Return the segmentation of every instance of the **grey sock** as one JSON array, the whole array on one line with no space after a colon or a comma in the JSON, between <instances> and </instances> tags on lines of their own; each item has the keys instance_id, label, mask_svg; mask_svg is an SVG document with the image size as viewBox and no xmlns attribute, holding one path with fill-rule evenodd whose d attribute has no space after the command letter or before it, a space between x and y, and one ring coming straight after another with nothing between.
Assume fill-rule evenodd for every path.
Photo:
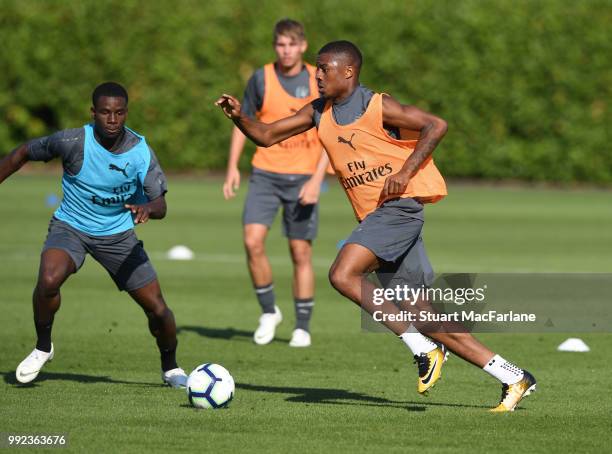
<instances>
[{"instance_id":1,"label":"grey sock","mask_svg":"<svg viewBox=\"0 0 612 454\"><path fill-rule=\"evenodd\" d=\"M274 288L272 283L269 284L264 286L259 287L255 287L255 292L263 313L275 313L275 299Z\"/></svg>"},{"instance_id":2,"label":"grey sock","mask_svg":"<svg viewBox=\"0 0 612 454\"><path fill-rule=\"evenodd\" d=\"M296 322L295 329L302 329L309 332L309 324L314 306L314 302L313 298L299 299L301 298L295 298L294 301L295 306Z\"/></svg>"}]
</instances>

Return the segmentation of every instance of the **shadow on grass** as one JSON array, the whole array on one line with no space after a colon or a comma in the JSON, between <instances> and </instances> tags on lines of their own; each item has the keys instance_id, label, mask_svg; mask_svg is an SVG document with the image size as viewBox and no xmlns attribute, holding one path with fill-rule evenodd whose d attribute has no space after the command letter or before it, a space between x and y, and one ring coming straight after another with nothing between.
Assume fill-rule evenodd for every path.
<instances>
[{"instance_id":1,"label":"shadow on grass","mask_svg":"<svg viewBox=\"0 0 612 454\"><path fill-rule=\"evenodd\" d=\"M204 409L195 407L190 404L182 404L178 407L182 408L197 412L211 410L209 409ZM229 411L231 407L224 407L215 409L215 412L224 411Z\"/></svg>"},{"instance_id":2,"label":"shadow on grass","mask_svg":"<svg viewBox=\"0 0 612 454\"><path fill-rule=\"evenodd\" d=\"M201 336L215 339L252 341L253 335L253 331L239 330L230 327L226 328L210 328L199 326L181 326L177 328L177 333L186 332L192 332ZM273 342L289 343L289 339L275 338Z\"/></svg>"},{"instance_id":3,"label":"shadow on grass","mask_svg":"<svg viewBox=\"0 0 612 454\"><path fill-rule=\"evenodd\" d=\"M470 408L487 409L491 407L483 406L425 401L418 402L416 401L400 401L379 397L371 396L361 393L348 391L343 389L270 386L255 385L244 383L237 383L236 388L252 391L286 394L295 394L284 399L289 402L318 404L341 405L349 405L383 407L393 407L403 409L409 411L426 411L427 407L432 407L436 406L445 407Z\"/></svg>"},{"instance_id":4,"label":"shadow on grass","mask_svg":"<svg viewBox=\"0 0 612 454\"><path fill-rule=\"evenodd\" d=\"M14 371L0 372L3 376L5 384L16 385L17 388L33 388L46 381L70 381L87 384L96 383L104 383L117 384L134 385L144 387L159 387L164 386L160 383L133 382L120 380L115 380L107 376L99 376L79 374L54 372L41 372L33 382L25 384L20 383L16 379Z\"/></svg>"}]
</instances>

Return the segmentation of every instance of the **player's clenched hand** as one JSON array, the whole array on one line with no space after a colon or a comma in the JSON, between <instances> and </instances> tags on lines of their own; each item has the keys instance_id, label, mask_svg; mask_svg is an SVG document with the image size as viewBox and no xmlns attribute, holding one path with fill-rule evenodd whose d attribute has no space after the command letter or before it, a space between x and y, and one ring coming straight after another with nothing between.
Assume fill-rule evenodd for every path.
<instances>
[{"instance_id":1,"label":"player's clenched hand","mask_svg":"<svg viewBox=\"0 0 612 454\"><path fill-rule=\"evenodd\" d=\"M311 179L309 179L302 187L299 194L298 198L301 205L307 205L316 204L318 201L320 193L320 183Z\"/></svg>"},{"instance_id":2,"label":"player's clenched hand","mask_svg":"<svg viewBox=\"0 0 612 454\"><path fill-rule=\"evenodd\" d=\"M401 171L386 178L381 194L381 200L385 199L390 196L396 195L400 195L404 193L408 184L410 180L410 176L404 172Z\"/></svg>"},{"instance_id":3,"label":"player's clenched hand","mask_svg":"<svg viewBox=\"0 0 612 454\"><path fill-rule=\"evenodd\" d=\"M215 102L215 105L219 106L223 111L226 116L232 120L240 117L241 109L241 105L239 101L234 97L230 95L224 94Z\"/></svg>"},{"instance_id":4,"label":"player's clenched hand","mask_svg":"<svg viewBox=\"0 0 612 454\"><path fill-rule=\"evenodd\" d=\"M135 224L140 224L145 223L149 220L151 209L147 204L143 205L137 205L125 204L125 208L131 211L133 215Z\"/></svg>"},{"instance_id":5,"label":"player's clenched hand","mask_svg":"<svg viewBox=\"0 0 612 454\"><path fill-rule=\"evenodd\" d=\"M240 173L237 168L227 169L226 179L223 185L223 190L224 198L227 200L234 197L236 195L235 192L239 189L240 183Z\"/></svg>"}]
</instances>

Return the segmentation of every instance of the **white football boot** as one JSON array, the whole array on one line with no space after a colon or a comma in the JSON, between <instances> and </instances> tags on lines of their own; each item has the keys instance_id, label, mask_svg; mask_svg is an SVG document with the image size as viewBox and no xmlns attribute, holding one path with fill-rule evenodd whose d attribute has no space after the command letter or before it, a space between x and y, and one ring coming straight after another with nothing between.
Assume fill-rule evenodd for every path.
<instances>
[{"instance_id":1,"label":"white football boot","mask_svg":"<svg viewBox=\"0 0 612 454\"><path fill-rule=\"evenodd\" d=\"M176 368L163 372L162 370L162 378L163 382L173 388L185 388L187 381L188 377L185 372L182 368Z\"/></svg>"},{"instance_id":2,"label":"white football boot","mask_svg":"<svg viewBox=\"0 0 612 454\"><path fill-rule=\"evenodd\" d=\"M256 344L261 345L265 345L269 343L274 339L276 327L282 322L282 315L278 307L275 306L275 313L265 313L260 316L259 321L259 325L254 334L253 339Z\"/></svg>"},{"instance_id":3,"label":"white football boot","mask_svg":"<svg viewBox=\"0 0 612 454\"><path fill-rule=\"evenodd\" d=\"M16 379L21 383L28 383L34 380L38 375L45 363L52 360L54 356L54 348L52 343L51 345L51 352L46 352L36 349L35 349L19 364L16 370Z\"/></svg>"},{"instance_id":4,"label":"white football boot","mask_svg":"<svg viewBox=\"0 0 612 454\"><path fill-rule=\"evenodd\" d=\"M311 336L309 332L305 330L297 328L293 332L292 337L289 344L290 347L309 347L311 344Z\"/></svg>"}]
</instances>

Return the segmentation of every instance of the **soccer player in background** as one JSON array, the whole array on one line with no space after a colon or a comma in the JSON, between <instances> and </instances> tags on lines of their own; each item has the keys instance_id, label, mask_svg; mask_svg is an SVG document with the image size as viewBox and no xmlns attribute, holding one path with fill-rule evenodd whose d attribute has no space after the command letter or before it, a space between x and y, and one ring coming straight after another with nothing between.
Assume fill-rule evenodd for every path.
<instances>
[{"instance_id":1,"label":"soccer player in background","mask_svg":"<svg viewBox=\"0 0 612 454\"><path fill-rule=\"evenodd\" d=\"M307 347L311 345L310 322L314 305L314 273L312 265L312 241L316 238L318 223L318 203L320 188L329 162L315 131L308 131L267 148L258 147L252 160L253 169L243 213L243 233L248 267L256 295L262 311L253 339L256 344L265 345L273 340L276 328L282 320L282 315L276 303L271 266L265 250L265 243L268 232L281 205L283 209L283 233L287 237L294 269L293 290L296 322L289 345L293 347ZM314 75L316 69L302 60L307 47L303 25L291 19L283 19L274 25L273 44L276 55L276 61L256 70L248 82L243 98L243 113L251 118L258 118L265 122L273 122L296 112L318 96ZM240 183L239 161L246 139L241 130L234 126L230 147L226 178L223 187L225 200L234 197Z\"/></svg>"},{"instance_id":2,"label":"soccer player in background","mask_svg":"<svg viewBox=\"0 0 612 454\"><path fill-rule=\"evenodd\" d=\"M387 301L378 307L372 300L374 285L366 279L367 273L376 270L415 287L430 285L433 272L421 240L423 220L423 204L437 201L446 195L446 185L431 159L431 154L446 132L447 126L443 120L413 106L403 105L388 95L373 92L359 83L362 55L355 45L345 40L327 43L318 53L316 78L321 98L309 103L292 116L269 124L253 120L242 112L239 100L224 94L217 102L227 116L250 138L260 146L269 146L315 128L360 223L343 246L329 272L330 282L339 292L359 305L370 314L380 309L387 314L400 314L393 302ZM426 332L434 340L441 343L460 357L483 369L502 383L502 401L491 411L500 412L512 411L521 399L535 389L536 381L530 373L505 360L488 349L467 332L441 331ZM401 338L411 350L419 366L418 392L426 392L439 377L444 358L444 350L418 331L414 324L386 319L382 323ZM417 131L417 140L403 140L403 131Z\"/></svg>"},{"instance_id":3,"label":"soccer player in background","mask_svg":"<svg viewBox=\"0 0 612 454\"><path fill-rule=\"evenodd\" d=\"M28 161L48 161L60 157L63 165L62 189L64 198L49 223L48 234L41 254L38 278L33 295L34 322L37 336L36 348L16 367L16 379L22 383L29 383L35 379L46 362L52 360L55 352L51 337L53 322L61 302L60 288L70 275L79 271L88 253L104 267L120 290L125 291L139 304L147 316L150 332L156 339L161 357L162 381L173 387L184 387L187 379L185 372L176 363L176 328L173 314L164 301L155 270L134 231L134 225L145 223L150 219L163 219L166 213L166 178L153 151L143 137L125 126L128 110L128 94L122 86L112 81L97 86L92 95L92 123L79 128L63 130L48 136L32 140L20 146L0 161L0 183L18 170Z\"/></svg>"}]
</instances>

